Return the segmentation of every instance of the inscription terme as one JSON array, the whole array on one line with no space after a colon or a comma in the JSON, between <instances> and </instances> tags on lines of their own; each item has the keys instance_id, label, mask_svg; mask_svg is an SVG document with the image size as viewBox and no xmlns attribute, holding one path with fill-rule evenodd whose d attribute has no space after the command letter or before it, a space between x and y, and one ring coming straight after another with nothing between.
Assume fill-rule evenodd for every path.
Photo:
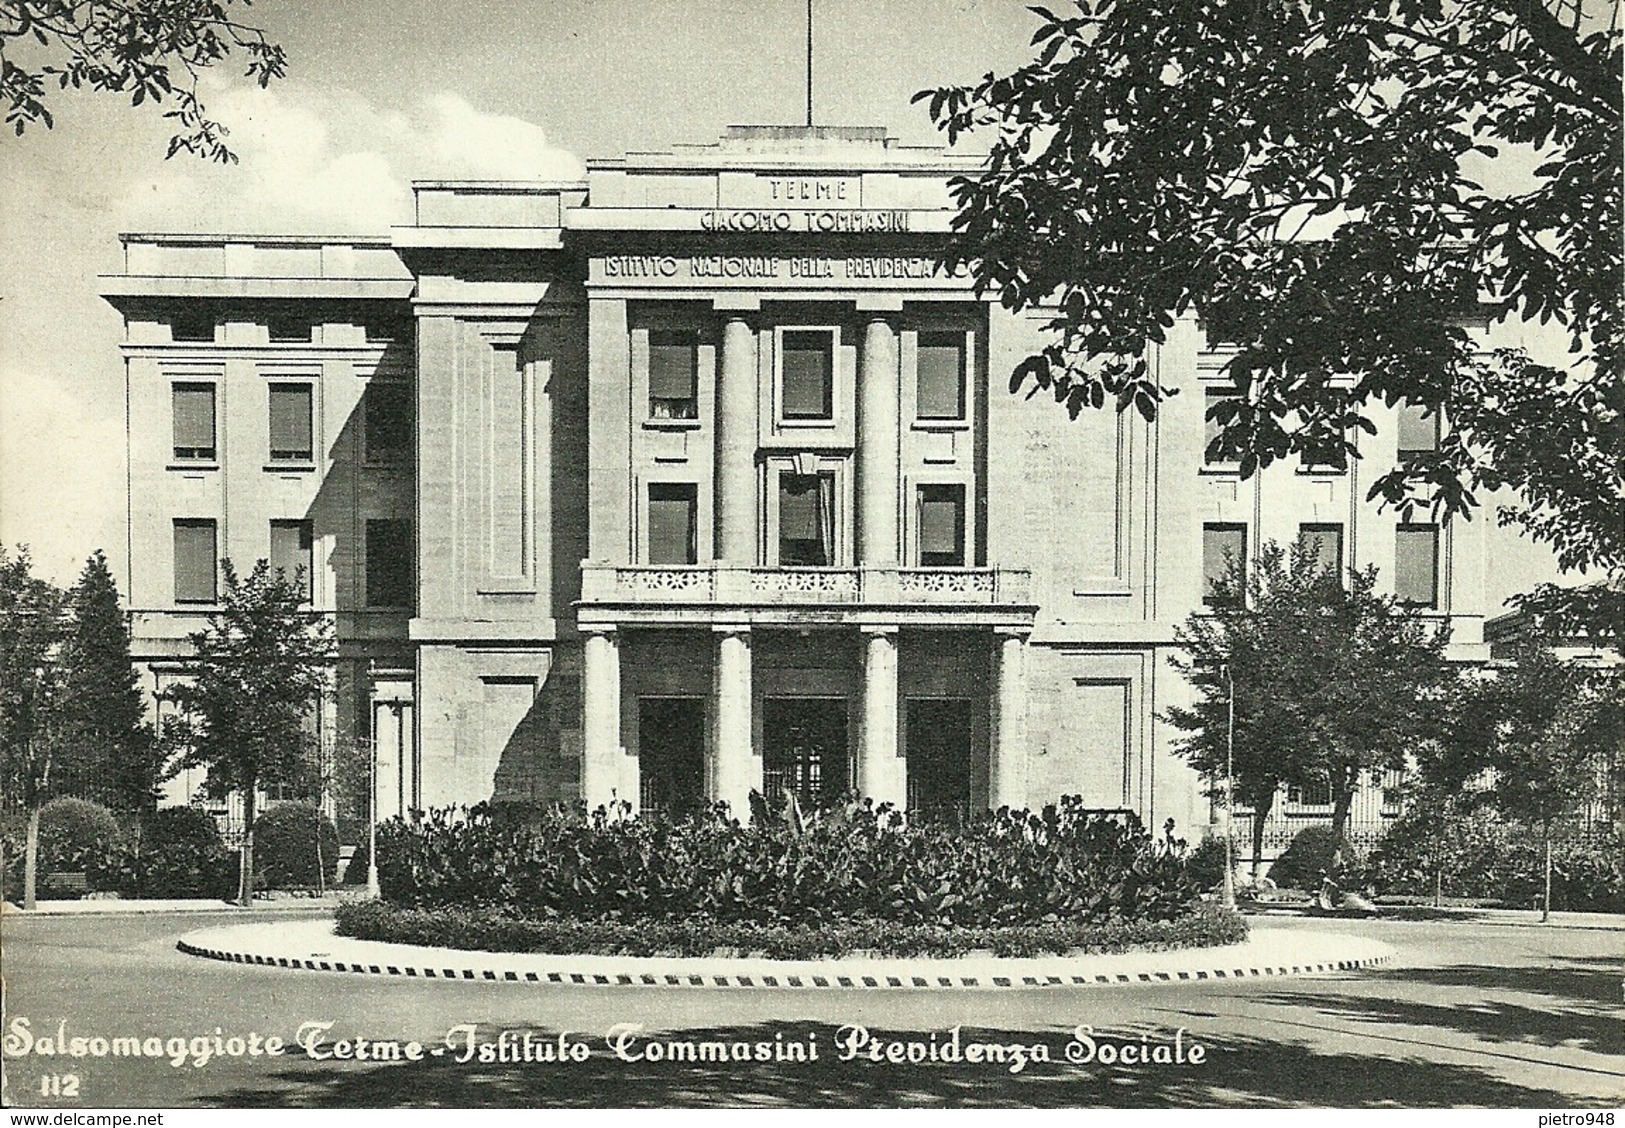
<instances>
[{"instance_id":1,"label":"inscription terme","mask_svg":"<svg viewBox=\"0 0 1625 1128\"><path fill-rule=\"evenodd\" d=\"M936 259L916 256L788 257L762 256L668 256L622 255L593 260L593 274L603 279L663 281L693 281L720 280L806 282L825 280L837 282L867 282L891 280L948 280L967 275L963 268L950 274Z\"/></svg>"}]
</instances>

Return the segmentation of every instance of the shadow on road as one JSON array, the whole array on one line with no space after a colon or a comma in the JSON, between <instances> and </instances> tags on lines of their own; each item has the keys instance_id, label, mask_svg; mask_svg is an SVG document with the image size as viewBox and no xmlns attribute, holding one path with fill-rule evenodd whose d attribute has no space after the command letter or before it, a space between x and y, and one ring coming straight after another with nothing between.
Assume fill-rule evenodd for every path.
<instances>
[{"instance_id":1,"label":"shadow on road","mask_svg":"<svg viewBox=\"0 0 1625 1128\"><path fill-rule=\"evenodd\" d=\"M478 1065L441 1058L418 1063L338 1068L325 1063L278 1071L259 1086L211 1095L206 1103L223 1107L681 1107L702 1106L839 1107L923 1106L954 1107L1010 1106L1123 1108L1321 1106L1344 1107L1573 1107L1574 1095L1509 1083L1482 1069L1405 1057L1318 1052L1300 1043L1240 1037L1201 1038L1209 1053L1203 1065L1128 1066L1070 1065L1063 1056L1066 1036L1025 1030L965 1030L966 1041L1048 1043L1054 1062L1030 1064L1018 1075L999 1065L933 1064L897 1065L835 1060L831 1045L820 1045L820 1061L801 1063L626 1063L610 1056L601 1041L584 1064ZM804 1039L809 1026L778 1022L685 1031L675 1036L694 1041L767 1042Z\"/></svg>"}]
</instances>

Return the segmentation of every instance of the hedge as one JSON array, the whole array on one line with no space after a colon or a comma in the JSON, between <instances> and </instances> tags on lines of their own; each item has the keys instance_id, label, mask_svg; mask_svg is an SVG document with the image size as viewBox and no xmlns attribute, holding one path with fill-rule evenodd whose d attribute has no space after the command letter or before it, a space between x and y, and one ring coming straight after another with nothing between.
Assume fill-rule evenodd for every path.
<instances>
[{"instance_id":1,"label":"hedge","mask_svg":"<svg viewBox=\"0 0 1625 1128\"><path fill-rule=\"evenodd\" d=\"M436 811L419 825L390 821L379 832L379 871L384 899L403 908L485 907L527 919L750 922L815 925L858 918L916 925L1002 926L1130 920L1165 921L1184 916L1198 894L1178 853L1155 842L1137 820L1089 812L1076 796L1036 813L1003 809L957 825L907 822L896 810L864 801L807 819L772 819L743 825L717 806L681 818L631 817L560 807L509 815L481 806L460 817Z\"/></svg>"},{"instance_id":2,"label":"hedge","mask_svg":"<svg viewBox=\"0 0 1625 1128\"><path fill-rule=\"evenodd\" d=\"M268 808L256 818L254 826L254 867L268 889L326 887L334 885L338 859L338 836L333 824L315 805L303 802L284 802ZM322 865L318 872L318 841Z\"/></svg>"},{"instance_id":3,"label":"hedge","mask_svg":"<svg viewBox=\"0 0 1625 1128\"><path fill-rule=\"evenodd\" d=\"M1206 905L1174 921L1057 922L1000 927L950 926L862 919L830 921L817 925L720 921L704 918L658 922L607 919L524 919L489 908L403 909L377 901L341 903L337 912L337 934L359 939L466 950L641 956L759 955L771 959L827 959L858 952L901 957L954 957L981 950L1008 957L1174 949L1239 943L1247 937L1247 922L1238 914Z\"/></svg>"}]
</instances>

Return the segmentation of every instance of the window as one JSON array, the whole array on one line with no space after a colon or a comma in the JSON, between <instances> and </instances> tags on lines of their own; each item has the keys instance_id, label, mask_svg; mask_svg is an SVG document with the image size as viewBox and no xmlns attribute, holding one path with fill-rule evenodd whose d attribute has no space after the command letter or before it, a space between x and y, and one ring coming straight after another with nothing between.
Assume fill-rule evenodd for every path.
<instances>
[{"instance_id":1,"label":"window","mask_svg":"<svg viewBox=\"0 0 1625 1128\"><path fill-rule=\"evenodd\" d=\"M1213 418L1215 409L1221 403L1238 400L1235 391L1230 388L1210 388L1205 390L1204 441L1203 465L1213 467L1229 467L1235 465L1235 459L1228 457L1217 457L1213 451L1213 447L1223 429L1221 422Z\"/></svg>"},{"instance_id":2,"label":"window","mask_svg":"<svg viewBox=\"0 0 1625 1128\"><path fill-rule=\"evenodd\" d=\"M653 484L649 485L647 563L659 565L691 565L697 563L696 529L697 487L691 483Z\"/></svg>"},{"instance_id":3,"label":"window","mask_svg":"<svg viewBox=\"0 0 1625 1128\"><path fill-rule=\"evenodd\" d=\"M833 418L833 335L826 331L785 331L781 338L781 414L785 420L829 420Z\"/></svg>"},{"instance_id":4,"label":"window","mask_svg":"<svg viewBox=\"0 0 1625 1128\"><path fill-rule=\"evenodd\" d=\"M1439 414L1425 414L1423 406L1403 402L1397 409L1397 437L1398 453L1401 461L1411 456L1437 452L1439 439Z\"/></svg>"},{"instance_id":5,"label":"window","mask_svg":"<svg viewBox=\"0 0 1625 1128\"><path fill-rule=\"evenodd\" d=\"M654 330L649 333L649 418L654 419L681 420L698 419L697 388L697 340L694 332L679 330Z\"/></svg>"},{"instance_id":6,"label":"window","mask_svg":"<svg viewBox=\"0 0 1625 1128\"><path fill-rule=\"evenodd\" d=\"M916 373L916 415L923 420L963 420L966 416L965 338L963 333L942 332L922 333L918 337Z\"/></svg>"},{"instance_id":7,"label":"window","mask_svg":"<svg viewBox=\"0 0 1625 1128\"><path fill-rule=\"evenodd\" d=\"M832 473L800 474L781 473L779 480L779 565L784 566L828 566L834 563L835 547L834 516L834 477Z\"/></svg>"},{"instance_id":8,"label":"window","mask_svg":"<svg viewBox=\"0 0 1625 1128\"><path fill-rule=\"evenodd\" d=\"M1438 603L1438 526L1423 524L1404 524L1396 529L1394 590L1396 599L1401 603L1424 608L1435 608Z\"/></svg>"},{"instance_id":9,"label":"window","mask_svg":"<svg viewBox=\"0 0 1625 1128\"><path fill-rule=\"evenodd\" d=\"M1343 526L1339 524L1301 524L1299 528L1297 544L1301 563L1321 574L1328 573L1335 578L1341 578L1342 564Z\"/></svg>"},{"instance_id":10,"label":"window","mask_svg":"<svg viewBox=\"0 0 1625 1128\"><path fill-rule=\"evenodd\" d=\"M413 444L413 408L409 385L402 382L379 381L369 385L364 396L364 435L365 461L370 464L404 463L410 460Z\"/></svg>"},{"instance_id":11,"label":"window","mask_svg":"<svg viewBox=\"0 0 1625 1128\"><path fill-rule=\"evenodd\" d=\"M174 598L177 603L214 603L217 599L217 543L216 522L212 519L176 519L173 523Z\"/></svg>"},{"instance_id":12,"label":"window","mask_svg":"<svg viewBox=\"0 0 1625 1128\"><path fill-rule=\"evenodd\" d=\"M300 520L273 520L270 524L270 552L269 563L274 576L280 572L280 577L288 583L298 586L304 602L311 603L313 586L313 540L311 522Z\"/></svg>"},{"instance_id":13,"label":"window","mask_svg":"<svg viewBox=\"0 0 1625 1128\"><path fill-rule=\"evenodd\" d=\"M313 458L312 423L312 388L310 384L276 383L269 386L269 439L271 461L310 462Z\"/></svg>"},{"instance_id":14,"label":"window","mask_svg":"<svg viewBox=\"0 0 1625 1128\"><path fill-rule=\"evenodd\" d=\"M176 383L172 390L173 438L173 456L178 461L215 461L217 454L216 441L215 388L213 384Z\"/></svg>"},{"instance_id":15,"label":"window","mask_svg":"<svg viewBox=\"0 0 1625 1128\"><path fill-rule=\"evenodd\" d=\"M1333 803L1329 781L1314 780L1302 785L1294 784L1287 786L1287 803L1292 806L1329 806Z\"/></svg>"},{"instance_id":16,"label":"window","mask_svg":"<svg viewBox=\"0 0 1625 1128\"><path fill-rule=\"evenodd\" d=\"M965 491L963 485L922 485L918 491L918 523L919 563L921 567L959 567L965 565Z\"/></svg>"},{"instance_id":17,"label":"window","mask_svg":"<svg viewBox=\"0 0 1625 1128\"><path fill-rule=\"evenodd\" d=\"M313 339L312 324L307 318L292 315L270 316L267 321L268 337L271 342L293 342L308 343Z\"/></svg>"},{"instance_id":18,"label":"window","mask_svg":"<svg viewBox=\"0 0 1625 1128\"><path fill-rule=\"evenodd\" d=\"M1212 606L1236 601L1244 596L1247 560L1247 527L1240 524L1205 524L1203 528L1202 564L1203 568L1203 603Z\"/></svg>"},{"instance_id":19,"label":"window","mask_svg":"<svg viewBox=\"0 0 1625 1128\"><path fill-rule=\"evenodd\" d=\"M174 315L170 323L172 342L215 342L216 321L212 315L192 313Z\"/></svg>"},{"instance_id":20,"label":"window","mask_svg":"<svg viewBox=\"0 0 1625 1128\"><path fill-rule=\"evenodd\" d=\"M1346 449L1340 449L1318 452L1306 452L1301 459L1301 470L1306 473L1321 474L1339 474L1347 472L1348 456Z\"/></svg>"},{"instance_id":21,"label":"window","mask_svg":"<svg viewBox=\"0 0 1625 1128\"><path fill-rule=\"evenodd\" d=\"M367 607L404 608L414 604L413 547L410 522L405 519L367 519L366 525L365 568L366 602Z\"/></svg>"}]
</instances>

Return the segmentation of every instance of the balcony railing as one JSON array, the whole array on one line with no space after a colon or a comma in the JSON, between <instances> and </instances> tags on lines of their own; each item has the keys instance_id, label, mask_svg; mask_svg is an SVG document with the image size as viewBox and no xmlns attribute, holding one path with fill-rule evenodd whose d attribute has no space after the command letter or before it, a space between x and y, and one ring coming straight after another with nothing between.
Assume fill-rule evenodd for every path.
<instances>
[{"instance_id":1,"label":"balcony railing","mask_svg":"<svg viewBox=\"0 0 1625 1128\"><path fill-rule=\"evenodd\" d=\"M713 566L594 565L584 564L582 603L786 604L938 604L1021 605L1029 600L1030 574L1023 570L996 568L777 568Z\"/></svg>"}]
</instances>

